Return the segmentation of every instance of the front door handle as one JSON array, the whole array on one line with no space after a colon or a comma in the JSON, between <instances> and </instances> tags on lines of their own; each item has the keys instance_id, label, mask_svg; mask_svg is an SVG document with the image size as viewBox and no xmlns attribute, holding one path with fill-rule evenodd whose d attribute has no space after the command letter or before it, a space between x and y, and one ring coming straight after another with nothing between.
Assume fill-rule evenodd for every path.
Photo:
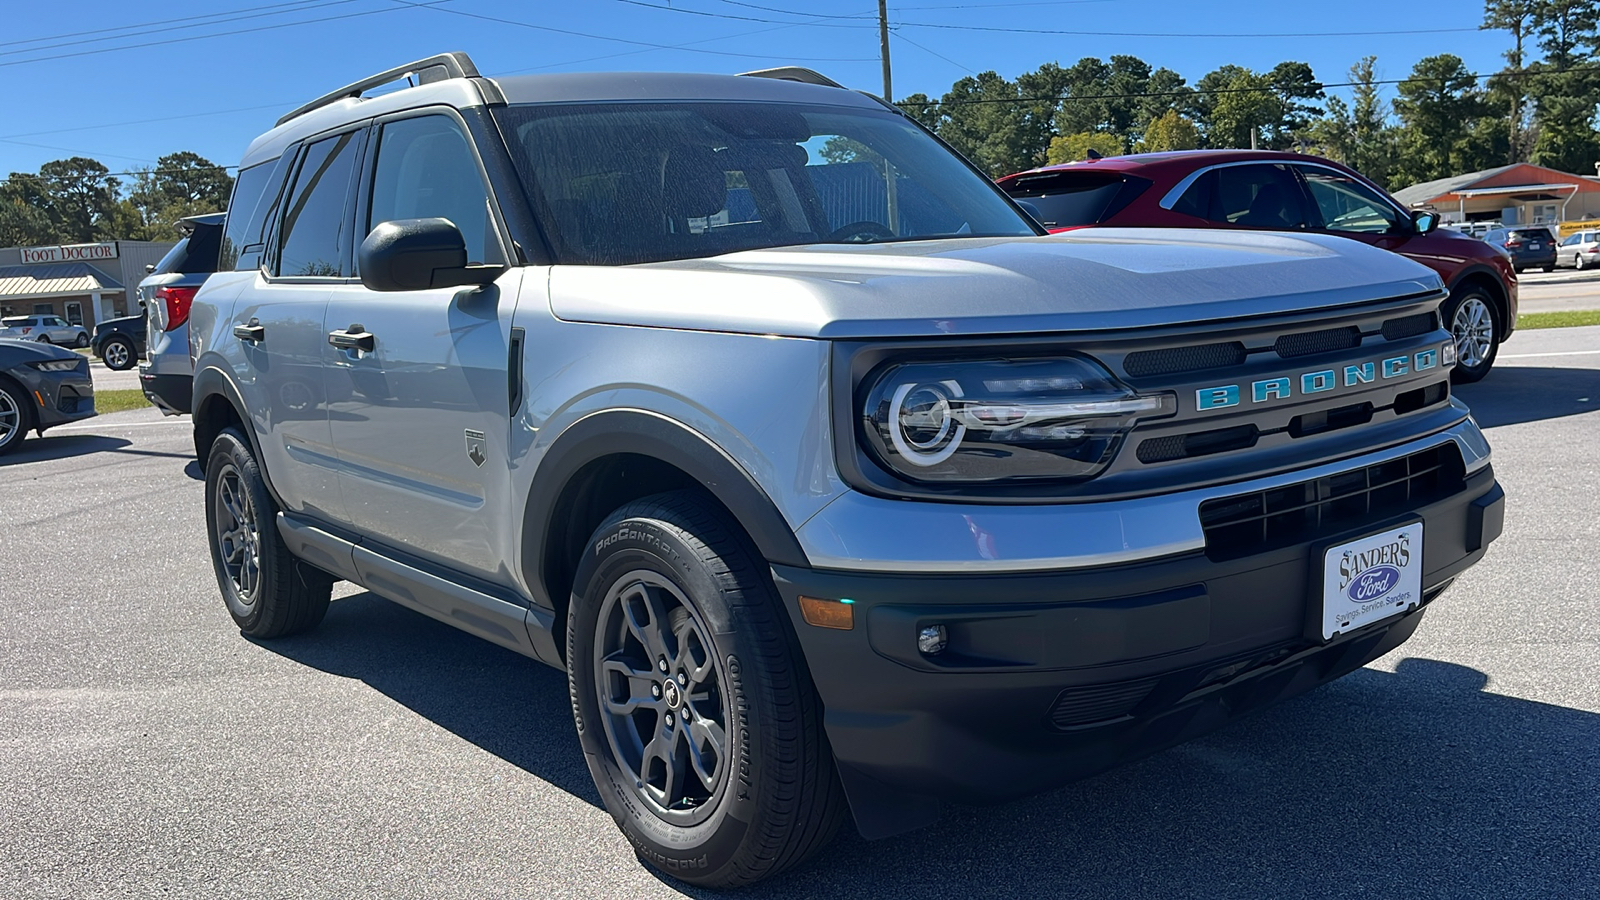
<instances>
[{"instance_id":1,"label":"front door handle","mask_svg":"<svg viewBox=\"0 0 1600 900\"><path fill-rule=\"evenodd\" d=\"M253 343L258 343L264 340L265 332L264 326L260 325L258 319L252 318L248 325L238 325L233 328L233 336L242 341Z\"/></svg>"},{"instance_id":2,"label":"front door handle","mask_svg":"<svg viewBox=\"0 0 1600 900\"><path fill-rule=\"evenodd\" d=\"M333 331L328 334L328 342L335 347L348 350L357 350L365 352L373 352L375 348L375 336L365 331L364 327L359 324L353 324L343 331Z\"/></svg>"}]
</instances>

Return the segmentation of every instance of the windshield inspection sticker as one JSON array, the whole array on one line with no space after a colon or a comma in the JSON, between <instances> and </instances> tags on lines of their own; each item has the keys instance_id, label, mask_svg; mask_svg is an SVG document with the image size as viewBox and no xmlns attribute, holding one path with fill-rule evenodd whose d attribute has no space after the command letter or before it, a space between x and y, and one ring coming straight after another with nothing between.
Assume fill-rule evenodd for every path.
<instances>
[{"instance_id":1,"label":"windshield inspection sticker","mask_svg":"<svg viewBox=\"0 0 1600 900\"><path fill-rule=\"evenodd\" d=\"M1324 559L1322 635L1325 640L1334 636L1388 617L1420 604L1422 591L1422 522L1367 537L1328 549Z\"/></svg>"}]
</instances>

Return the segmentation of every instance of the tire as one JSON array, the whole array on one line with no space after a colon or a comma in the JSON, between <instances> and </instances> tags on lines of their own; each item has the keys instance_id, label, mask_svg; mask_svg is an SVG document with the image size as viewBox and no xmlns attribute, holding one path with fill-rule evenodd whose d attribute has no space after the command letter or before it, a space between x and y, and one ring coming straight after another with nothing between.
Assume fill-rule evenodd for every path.
<instances>
[{"instance_id":1,"label":"tire","mask_svg":"<svg viewBox=\"0 0 1600 900\"><path fill-rule=\"evenodd\" d=\"M1575 253L1573 260L1575 269L1580 271L1584 270L1587 266L1580 254Z\"/></svg>"},{"instance_id":2,"label":"tire","mask_svg":"<svg viewBox=\"0 0 1600 900\"><path fill-rule=\"evenodd\" d=\"M32 409L27 392L14 382L6 378L0 377L0 456L7 454L22 444L28 431L35 427Z\"/></svg>"},{"instance_id":3,"label":"tire","mask_svg":"<svg viewBox=\"0 0 1600 900\"><path fill-rule=\"evenodd\" d=\"M47 334L42 334L36 338L37 342L45 344L51 344L53 343Z\"/></svg>"},{"instance_id":4,"label":"tire","mask_svg":"<svg viewBox=\"0 0 1600 900\"><path fill-rule=\"evenodd\" d=\"M276 528L277 507L267 490L249 443L235 428L224 429L214 441L207 461L205 485L207 532L214 569L227 608L243 635L267 640L307 631L318 625L328 609L333 577L293 557Z\"/></svg>"},{"instance_id":5,"label":"tire","mask_svg":"<svg viewBox=\"0 0 1600 900\"><path fill-rule=\"evenodd\" d=\"M1444 320L1457 345L1457 364L1452 373L1451 380L1458 385L1479 381L1489 372L1497 355L1502 328L1497 304L1482 287L1471 286L1460 289L1444 305Z\"/></svg>"},{"instance_id":6,"label":"tire","mask_svg":"<svg viewBox=\"0 0 1600 900\"><path fill-rule=\"evenodd\" d=\"M87 348L89 346L90 342L88 335L84 332L80 332L74 342L73 347L79 349Z\"/></svg>"},{"instance_id":7,"label":"tire","mask_svg":"<svg viewBox=\"0 0 1600 900\"><path fill-rule=\"evenodd\" d=\"M125 338L114 337L106 340L101 352L102 359L107 367L113 370L122 371L132 368L136 363L137 355L131 341Z\"/></svg>"},{"instance_id":8,"label":"tire","mask_svg":"<svg viewBox=\"0 0 1600 900\"><path fill-rule=\"evenodd\" d=\"M1555 268L1555 264L1551 264L1542 267L1542 271L1548 273L1553 272Z\"/></svg>"},{"instance_id":9,"label":"tire","mask_svg":"<svg viewBox=\"0 0 1600 900\"><path fill-rule=\"evenodd\" d=\"M592 776L610 813L642 861L686 882L715 888L749 884L800 863L829 843L847 810L822 724L822 708L779 598L751 541L725 513L693 492L679 491L637 500L612 513L594 533L576 574L567 625L567 662L575 722Z\"/></svg>"}]
</instances>

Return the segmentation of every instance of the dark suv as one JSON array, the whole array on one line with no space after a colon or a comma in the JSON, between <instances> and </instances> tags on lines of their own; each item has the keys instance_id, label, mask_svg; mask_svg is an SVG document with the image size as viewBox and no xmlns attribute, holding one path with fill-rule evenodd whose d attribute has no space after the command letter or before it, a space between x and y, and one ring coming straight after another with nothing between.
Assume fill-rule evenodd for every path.
<instances>
[{"instance_id":1,"label":"dark suv","mask_svg":"<svg viewBox=\"0 0 1600 900\"><path fill-rule=\"evenodd\" d=\"M1549 229L1541 226L1492 229L1483 235L1482 242L1503 249L1510 258L1515 271L1519 273L1530 268L1540 268L1547 272L1553 271L1557 262L1557 240Z\"/></svg>"},{"instance_id":2,"label":"dark suv","mask_svg":"<svg viewBox=\"0 0 1600 900\"><path fill-rule=\"evenodd\" d=\"M1034 207L1049 230L1060 231L1088 226L1193 227L1287 231L1334 234L1406 256L1437 271L1450 293L1441 310L1456 340L1459 360L1452 376L1457 383L1477 381L1490 371L1500 343L1515 329L1518 296L1516 274L1506 255L1455 230L1436 228L1438 217L1431 213L1413 213L1354 170L1324 158L1276 151L1196 150L1100 158L1015 173L998 180L1004 191Z\"/></svg>"}]
</instances>

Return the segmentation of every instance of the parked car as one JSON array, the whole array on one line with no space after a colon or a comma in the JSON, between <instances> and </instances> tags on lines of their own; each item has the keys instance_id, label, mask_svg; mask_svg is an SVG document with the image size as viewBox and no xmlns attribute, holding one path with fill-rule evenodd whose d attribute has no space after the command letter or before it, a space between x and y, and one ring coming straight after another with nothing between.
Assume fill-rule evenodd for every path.
<instances>
[{"instance_id":1,"label":"parked car","mask_svg":"<svg viewBox=\"0 0 1600 900\"><path fill-rule=\"evenodd\" d=\"M1458 383L1480 380L1491 369L1500 344L1514 331L1517 308L1517 271L1504 254L1455 230L1436 229L1437 215L1409 211L1383 190L1346 166L1314 156L1271 151L1216 150L1139 154L1051 166L1002 177L999 182L1008 193L1037 207L1051 231L1088 226L1139 226L1233 228L1335 234L1404 255L1435 270L1451 293L1441 309L1457 342L1459 359L1453 378Z\"/></svg>"},{"instance_id":2,"label":"parked car","mask_svg":"<svg viewBox=\"0 0 1600 900\"><path fill-rule=\"evenodd\" d=\"M81 348L89 346L90 341L88 331L80 325L74 325L56 315L30 315L26 316L13 316L0 319L0 338L14 338Z\"/></svg>"},{"instance_id":3,"label":"parked car","mask_svg":"<svg viewBox=\"0 0 1600 900\"><path fill-rule=\"evenodd\" d=\"M1600 231L1589 230L1574 233L1562 240L1558 246L1557 265L1570 265L1580 270L1592 267L1600 262Z\"/></svg>"},{"instance_id":4,"label":"parked car","mask_svg":"<svg viewBox=\"0 0 1600 900\"><path fill-rule=\"evenodd\" d=\"M222 236L223 212L183 218L176 224L183 236L138 286L138 295L147 312L150 345L146 360L140 366L140 381L144 396L165 415L187 414L190 410L193 374L188 324L191 305L195 294L216 269Z\"/></svg>"},{"instance_id":5,"label":"parked car","mask_svg":"<svg viewBox=\"0 0 1600 900\"><path fill-rule=\"evenodd\" d=\"M41 435L49 428L96 415L88 359L79 354L35 339L0 339L0 456L15 450L31 430Z\"/></svg>"},{"instance_id":6,"label":"parked car","mask_svg":"<svg viewBox=\"0 0 1600 900\"><path fill-rule=\"evenodd\" d=\"M1541 226L1525 226L1490 230L1484 234L1482 240L1489 245L1502 248L1510 258L1515 271L1519 273L1530 268L1542 268L1545 272L1553 271L1557 263L1556 239L1548 228Z\"/></svg>"},{"instance_id":7,"label":"parked car","mask_svg":"<svg viewBox=\"0 0 1600 900\"><path fill-rule=\"evenodd\" d=\"M139 315L114 318L97 323L90 346L94 355L103 361L108 368L119 371L132 369L145 354L147 329L145 312L141 311Z\"/></svg>"},{"instance_id":8,"label":"parked car","mask_svg":"<svg viewBox=\"0 0 1600 900\"><path fill-rule=\"evenodd\" d=\"M575 74L481 78L465 54L446 54L385 71L293 110L243 152L219 269L193 302L195 449L204 462L206 530L221 599L244 636L266 640L315 628L338 578L565 671L580 744L601 799L642 861L696 885L746 885L818 853L848 812L868 838L928 824L944 800L991 803L1040 791L1176 743L1354 670L1406 641L1434 599L1500 534L1504 505L1481 430L1449 390L1456 345L1436 313L1446 293L1437 273L1408 259L1332 235L1102 228L1050 238L989 180L899 110L800 68L738 76ZM416 74L417 86L361 96Z\"/></svg>"}]
</instances>

